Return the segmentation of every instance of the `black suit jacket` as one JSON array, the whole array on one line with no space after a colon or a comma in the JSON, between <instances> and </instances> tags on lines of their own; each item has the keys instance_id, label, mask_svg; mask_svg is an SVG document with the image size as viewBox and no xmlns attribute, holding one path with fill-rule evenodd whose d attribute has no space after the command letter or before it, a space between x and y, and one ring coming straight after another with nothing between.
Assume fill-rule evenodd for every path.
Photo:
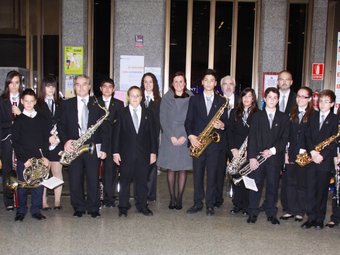
<instances>
[{"instance_id":1,"label":"black suit jacket","mask_svg":"<svg viewBox=\"0 0 340 255\"><path fill-rule=\"evenodd\" d=\"M137 159L149 163L151 153L157 153L158 148L157 141L155 134L155 128L154 124L153 115L151 111L142 107L141 121L139 126L138 135L135 129L130 111L127 105L120 113L113 136L114 145L113 148L113 154L119 153L123 164L128 164L135 161Z\"/></svg>"},{"instance_id":2,"label":"black suit jacket","mask_svg":"<svg viewBox=\"0 0 340 255\"><path fill-rule=\"evenodd\" d=\"M71 139L76 141L79 137L79 130L77 104L77 96L66 100L62 103L60 123L58 126L59 137L62 143L64 143ZM101 125L88 140L86 143L90 143L92 142L96 144L101 142L101 151L109 152L110 141L109 138L109 129L108 122L104 121ZM88 104L89 113L88 122L88 127L95 124L105 113L101 108L99 108L93 97L90 97Z\"/></svg>"},{"instance_id":3,"label":"black suit jacket","mask_svg":"<svg viewBox=\"0 0 340 255\"><path fill-rule=\"evenodd\" d=\"M315 149L315 146L328 138L333 135L337 135L338 129L339 117L331 111L326 118L320 130L319 129L319 120L320 112L318 112L311 117L307 127L306 134L306 139L307 151L309 152ZM321 155L322 155L324 159L334 157L336 156L336 142L335 142L326 147L321 151Z\"/></svg>"},{"instance_id":4,"label":"black suit jacket","mask_svg":"<svg viewBox=\"0 0 340 255\"><path fill-rule=\"evenodd\" d=\"M12 115L12 106L11 102L9 98L3 99L1 96L0 99L0 115L2 135L2 139L6 137L7 135L11 134L11 129L14 119ZM23 107L20 101L18 106L22 112L23 109Z\"/></svg>"},{"instance_id":5,"label":"black suit jacket","mask_svg":"<svg viewBox=\"0 0 340 255\"><path fill-rule=\"evenodd\" d=\"M229 118L227 131L228 135L228 138L229 150L234 149L239 149L242 144L248 135L249 133L251 119L253 114L249 116L247 120L246 125L243 122L242 118L241 118L236 121L235 118L235 109L233 109L230 114Z\"/></svg>"},{"instance_id":6,"label":"black suit jacket","mask_svg":"<svg viewBox=\"0 0 340 255\"><path fill-rule=\"evenodd\" d=\"M157 101L158 102L151 100L149 103L148 107L145 106L145 100L143 100L141 104L151 111L153 113L153 117L155 122L155 130L158 137L159 137L161 127L160 122L160 106L161 100Z\"/></svg>"},{"instance_id":7,"label":"black suit jacket","mask_svg":"<svg viewBox=\"0 0 340 255\"><path fill-rule=\"evenodd\" d=\"M106 120L109 127L109 141L111 141L110 145L108 149L108 153L112 153L113 136L114 129L116 126L116 125L118 118L119 113L121 112L124 107L124 103L121 101L117 99L112 96L110 100L109 109L108 109L110 113L107 119ZM99 97L98 100L99 104L104 107L105 107L105 102L104 102L102 97Z\"/></svg>"},{"instance_id":8,"label":"black suit jacket","mask_svg":"<svg viewBox=\"0 0 340 255\"><path fill-rule=\"evenodd\" d=\"M252 119L250 127L248 142L248 146L247 150L249 159L255 158L263 151L270 148L275 147L276 151L276 155L271 156L267 161L270 161L272 164L281 165L284 163L284 154L288 139L289 127L289 119L288 115L277 110L276 111L271 130L270 127L269 120L267 114L265 110L255 113Z\"/></svg>"},{"instance_id":9,"label":"black suit jacket","mask_svg":"<svg viewBox=\"0 0 340 255\"><path fill-rule=\"evenodd\" d=\"M210 111L207 117L207 111L204 96L204 94L200 94L190 98L187 114L185 122L185 128L188 136L193 135L198 136L205 128L216 113L220 108L226 101L226 99L216 94L214 96L214 100ZM220 134L221 139L219 143L211 143L207 149L212 150L217 150L226 149L227 144L226 143L226 132L228 117L227 112L226 108L220 119L225 125L225 130L215 129L215 131Z\"/></svg>"},{"instance_id":10,"label":"black suit jacket","mask_svg":"<svg viewBox=\"0 0 340 255\"><path fill-rule=\"evenodd\" d=\"M285 113L289 115L292 109L292 108L296 103L296 93L293 91L291 89L289 95L285 110ZM279 102L277 105L277 109L279 110ZM280 93L280 97L282 96Z\"/></svg>"},{"instance_id":11,"label":"black suit jacket","mask_svg":"<svg viewBox=\"0 0 340 255\"><path fill-rule=\"evenodd\" d=\"M48 122L50 129L51 130L55 124L58 124L60 120L61 114L61 105L62 101L58 102L60 103L55 103L54 106L54 114L52 114L48 107L47 103L43 102L41 103L37 103L35 107L35 110L44 116L44 117Z\"/></svg>"}]
</instances>

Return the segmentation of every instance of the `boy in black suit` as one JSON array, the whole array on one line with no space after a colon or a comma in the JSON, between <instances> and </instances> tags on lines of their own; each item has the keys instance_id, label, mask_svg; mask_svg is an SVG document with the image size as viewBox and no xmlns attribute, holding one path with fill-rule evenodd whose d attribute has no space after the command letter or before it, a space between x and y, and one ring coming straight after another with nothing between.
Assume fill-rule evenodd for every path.
<instances>
[{"instance_id":1,"label":"boy in black suit","mask_svg":"<svg viewBox=\"0 0 340 255\"><path fill-rule=\"evenodd\" d=\"M106 153L110 144L109 137L109 129L108 125L105 121L85 143L101 144L101 148L98 159L96 151L93 154L87 153L82 154L73 161L68 167L70 186L71 204L74 210L73 216L82 217L86 211L94 218L100 217L99 208L100 204L99 197L99 181L98 179L99 159L106 159ZM76 97L64 101L62 105L61 118L58 128L60 141L64 144L64 150L70 152L75 149L73 143L82 135L87 132L88 128L93 125L105 114L103 110L99 108L94 98L89 96L91 86L89 77L85 75L78 75L74 81L74 86ZM84 184L84 178L86 178L87 191L85 199Z\"/></svg>"},{"instance_id":2,"label":"boy in black suit","mask_svg":"<svg viewBox=\"0 0 340 255\"><path fill-rule=\"evenodd\" d=\"M254 115L250 127L247 152L250 163L250 168L252 171L249 176L249 177L254 179L259 191L257 192L250 190L249 195L249 206L248 210L249 216L247 220L248 223L256 223L259 212L260 212L259 205L264 182L266 179L265 209L267 220L274 224L280 224L276 216L277 212L276 202L277 204L280 171L284 161L284 153L288 138L289 116L276 109L280 94L277 88L266 88L264 101L266 102L265 110L257 112ZM260 165L257 158L258 154L267 160Z\"/></svg>"},{"instance_id":3,"label":"boy in black suit","mask_svg":"<svg viewBox=\"0 0 340 255\"><path fill-rule=\"evenodd\" d=\"M26 89L22 95L21 102L24 107L23 111L15 120L12 127L12 138L13 146L17 159L17 174L20 181L24 180L23 171L32 165L31 158L42 158L44 166L49 166L49 162L47 158L49 142L49 128L48 123L42 114L38 113L33 109L37 101L35 93L32 89ZM30 210L32 217L38 220L42 220L46 218L40 211L42 203L43 186L39 186L31 189L31 206ZM23 221L24 218L27 212L27 204L28 188L18 188L18 198L19 206L16 213L15 221Z\"/></svg>"},{"instance_id":4,"label":"boy in black suit","mask_svg":"<svg viewBox=\"0 0 340 255\"><path fill-rule=\"evenodd\" d=\"M148 189L147 185L148 173L150 165L156 162L157 144L157 139L152 112L146 109L141 106L142 96L142 92L140 88L136 86L131 86L127 93L128 95L129 105L123 109L119 115L115 130L114 128L113 160L120 168L120 179L119 206L119 216L126 216L129 208L129 187L132 180L134 180L136 191L136 201L135 205L138 211L146 216L152 216L153 212L147 207L147 197Z\"/></svg>"},{"instance_id":5,"label":"boy in black suit","mask_svg":"<svg viewBox=\"0 0 340 255\"><path fill-rule=\"evenodd\" d=\"M204 181L205 169L207 172L207 184L205 197L206 209L207 207L206 213L210 216L214 214L214 206L216 202L216 197L217 173L219 169L220 158L222 153L225 155L226 141L226 132L224 129L227 123L227 110L226 108L221 118L213 123L214 130L220 134L221 140L219 143L211 143L202 154L199 158L193 158L194 195L194 204L191 208L187 210L187 213L192 214L202 210L203 206L202 201L204 197ZM216 74L214 70L208 69L203 76L202 83L204 89L203 93L190 98L188 110L185 125L186 130L190 144L194 147L198 147L201 145L198 139L199 134L204 130L216 113L226 101L226 99L214 93L214 89L217 84Z\"/></svg>"},{"instance_id":6,"label":"boy in black suit","mask_svg":"<svg viewBox=\"0 0 340 255\"><path fill-rule=\"evenodd\" d=\"M110 129L109 139L111 142L112 138L113 130L117 121L119 112L124 108L123 102L115 98L114 97L115 85L113 79L106 79L101 82L100 89L102 93L102 97L98 99L99 104L108 109L110 113L108 119ZM107 158L103 162L102 168L103 170L102 174L103 180L103 191L104 199L103 203L104 207L115 207L115 200L114 195L115 189L114 185L117 174L116 167L113 163L112 152L111 145L108 149Z\"/></svg>"},{"instance_id":7,"label":"boy in black suit","mask_svg":"<svg viewBox=\"0 0 340 255\"><path fill-rule=\"evenodd\" d=\"M329 90L324 90L320 93L319 102L319 107L320 111L312 116L311 117L306 130L306 144L307 150L310 154L313 161L308 167L307 174L307 212L308 220L300 226L307 229L313 227L319 229L323 229L327 205L328 191L329 182L331 175L331 170L334 169L333 157L336 157L336 143L334 142L319 152L315 150L315 146L322 142L331 136L337 134L338 130L339 117L334 114L331 109L334 105L335 99L335 95L333 91Z\"/></svg>"}]
</instances>

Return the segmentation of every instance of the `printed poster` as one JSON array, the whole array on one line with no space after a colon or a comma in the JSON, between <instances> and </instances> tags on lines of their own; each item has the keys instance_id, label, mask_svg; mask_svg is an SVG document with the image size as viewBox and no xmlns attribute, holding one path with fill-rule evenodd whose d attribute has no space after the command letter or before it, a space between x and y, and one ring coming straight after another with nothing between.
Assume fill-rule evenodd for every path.
<instances>
[{"instance_id":1,"label":"printed poster","mask_svg":"<svg viewBox=\"0 0 340 255\"><path fill-rule=\"evenodd\" d=\"M64 73L67 74L77 74L75 75L83 74L83 62L84 54L83 47L81 46L65 46L64 49L64 59L65 57L64 64Z\"/></svg>"}]
</instances>

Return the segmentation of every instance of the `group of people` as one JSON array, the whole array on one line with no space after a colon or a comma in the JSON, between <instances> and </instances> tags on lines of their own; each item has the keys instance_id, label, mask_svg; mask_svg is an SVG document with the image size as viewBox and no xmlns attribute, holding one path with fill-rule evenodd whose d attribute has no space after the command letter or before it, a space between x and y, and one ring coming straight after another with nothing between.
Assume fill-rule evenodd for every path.
<instances>
[{"instance_id":1,"label":"group of people","mask_svg":"<svg viewBox=\"0 0 340 255\"><path fill-rule=\"evenodd\" d=\"M91 87L90 78L85 75L77 76L74 81L75 98L59 100L56 80L50 77L43 78L38 95L31 89L22 90L20 73L13 71L8 73L3 94L0 100L1 136L1 157L3 165L3 185L5 186L11 171L15 171L19 181L24 181L23 171L32 165L32 158L41 158L44 165L51 168L52 175L62 180L62 166L59 162L61 150L70 153L79 150L79 143L94 144L94 153L80 153L68 167L71 203L75 217L82 217L86 212L95 218L100 216L100 200L99 169L101 164L103 184L103 207L115 207L115 184L119 171L119 216L127 216L130 208L130 187L133 187L136 210L146 216L154 215L147 202L156 200L157 168L166 169L169 194L169 209L181 210L188 171L192 170L194 187L193 204L187 211L190 215L201 211L205 205L207 215L212 216L223 203L226 178L226 165L234 159L245 156L249 161L250 176L256 184L258 191L247 189L242 181L238 184L232 184L233 194L233 208L229 211L233 214L241 213L248 216L247 223L255 223L261 210L265 211L268 221L273 224L280 224L277 214L277 205L279 194L284 213L279 219L286 220L293 218L300 223L307 214L307 220L302 224L303 228L324 228L330 173L338 166L340 158L335 141L320 151L315 146L338 133L339 116L332 112L335 102L335 93L330 90L320 91L318 112L312 106L312 89L303 86L296 93L291 90L293 80L290 71L281 71L278 76L278 86L267 88L264 93L265 108L259 111L255 91L251 88L244 89L239 96L235 95L236 81L229 75L220 80L221 93L215 92L218 82L216 71L209 69L202 76L203 93L195 95L187 88L185 74L179 71L173 75L169 90L161 97L158 83L154 73L143 74L140 86L131 86L127 92L128 106L114 97L115 85L112 79L103 80L100 85L102 96L97 99L90 95ZM23 221L27 212L27 188L19 188L15 194L5 189L4 201L7 211L17 207L15 221ZM33 218L40 220L46 217L39 211L52 209L47 202L46 189L40 186L31 189L32 198L30 210ZM302 168L295 163L296 155L308 152L313 162ZM333 203L333 215L327 226L334 227L340 223L339 209ZM54 210L62 209L60 202L62 185L54 189ZM89 135L89 130L105 114L103 107L109 112L107 119ZM204 150L202 146L212 135L219 136L219 142L210 141ZM200 155L190 155L190 150L201 149ZM242 143L247 145L245 155L240 150ZM261 206L262 189L265 185L265 198ZM86 182L86 193L83 187Z\"/></svg>"}]
</instances>

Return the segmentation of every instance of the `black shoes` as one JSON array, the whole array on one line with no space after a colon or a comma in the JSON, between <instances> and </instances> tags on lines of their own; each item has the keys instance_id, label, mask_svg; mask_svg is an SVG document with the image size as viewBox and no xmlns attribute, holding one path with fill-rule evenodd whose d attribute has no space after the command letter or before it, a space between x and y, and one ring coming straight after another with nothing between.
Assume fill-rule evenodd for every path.
<instances>
[{"instance_id":1,"label":"black shoes","mask_svg":"<svg viewBox=\"0 0 340 255\"><path fill-rule=\"evenodd\" d=\"M93 212L89 212L89 214L90 214L92 218L96 218L101 216L99 212L100 211L95 211Z\"/></svg>"},{"instance_id":2,"label":"black shoes","mask_svg":"<svg viewBox=\"0 0 340 255\"><path fill-rule=\"evenodd\" d=\"M296 215L295 217L295 221L300 222L303 220L303 216L299 215Z\"/></svg>"},{"instance_id":3,"label":"black shoes","mask_svg":"<svg viewBox=\"0 0 340 255\"><path fill-rule=\"evenodd\" d=\"M145 207L141 209L140 208L139 212L146 216L152 216L153 214L153 212L147 207Z\"/></svg>"},{"instance_id":4,"label":"black shoes","mask_svg":"<svg viewBox=\"0 0 340 255\"><path fill-rule=\"evenodd\" d=\"M241 212L242 209L236 206L235 205L231 211L230 209L230 213L232 214L236 214L240 212Z\"/></svg>"},{"instance_id":5,"label":"black shoes","mask_svg":"<svg viewBox=\"0 0 340 255\"><path fill-rule=\"evenodd\" d=\"M44 215L39 212L37 213L32 214L32 218L39 220L43 220L47 218L44 216Z\"/></svg>"},{"instance_id":6,"label":"black shoes","mask_svg":"<svg viewBox=\"0 0 340 255\"><path fill-rule=\"evenodd\" d=\"M287 220L295 217L294 216L294 215L286 213L287 214L285 214L279 218L282 220Z\"/></svg>"},{"instance_id":7,"label":"black shoes","mask_svg":"<svg viewBox=\"0 0 340 255\"><path fill-rule=\"evenodd\" d=\"M193 205L192 207L187 210L188 215L189 214L193 214L198 212L202 210L203 208L203 206L201 206Z\"/></svg>"},{"instance_id":8,"label":"black shoes","mask_svg":"<svg viewBox=\"0 0 340 255\"><path fill-rule=\"evenodd\" d=\"M17 213L15 217L15 221L23 221L24 217L25 219L25 214L21 213Z\"/></svg>"},{"instance_id":9,"label":"black shoes","mask_svg":"<svg viewBox=\"0 0 340 255\"><path fill-rule=\"evenodd\" d=\"M315 221L308 221L310 220L307 221L301 225L301 228L308 229L312 227L315 227L316 223Z\"/></svg>"},{"instance_id":10,"label":"black shoes","mask_svg":"<svg viewBox=\"0 0 340 255\"><path fill-rule=\"evenodd\" d=\"M123 208L119 208L119 215L118 213L119 217L120 217L124 215L126 217L127 217L128 211L127 209Z\"/></svg>"},{"instance_id":11,"label":"black shoes","mask_svg":"<svg viewBox=\"0 0 340 255\"><path fill-rule=\"evenodd\" d=\"M275 216L269 216L267 219L267 221L269 221L274 225L278 224L279 226L280 222Z\"/></svg>"},{"instance_id":12,"label":"black shoes","mask_svg":"<svg viewBox=\"0 0 340 255\"><path fill-rule=\"evenodd\" d=\"M82 217L85 213L86 212L80 211L75 211L73 215L74 217L78 217L78 218Z\"/></svg>"},{"instance_id":13,"label":"black shoes","mask_svg":"<svg viewBox=\"0 0 340 255\"><path fill-rule=\"evenodd\" d=\"M14 206L12 205L8 205L10 206L6 206L6 211L13 211L14 210Z\"/></svg>"},{"instance_id":14,"label":"black shoes","mask_svg":"<svg viewBox=\"0 0 340 255\"><path fill-rule=\"evenodd\" d=\"M250 215L247 220L247 223L256 223L257 219L257 216L255 215Z\"/></svg>"},{"instance_id":15,"label":"black shoes","mask_svg":"<svg viewBox=\"0 0 340 255\"><path fill-rule=\"evenodd\" d=\"M326 227L330 228L334 228L334 227L339 225L339 223L337 222L331 221L327 223L326 226Z\"/></svg>"},{"instance_id":16,"label":"black shoes","mask_svg":"<svg viewBox=\"0 0 340 255\"><path fill-rule=\"evenodd\" d=\"M45 211L49 211L53 209L50 207L44 207L40 210Z\"/></svg>"},{"instance_id":17,"label":"black shoes","mask_svg":"<svg viewBox=\"0 0 340 255\"><path fill-rule=\"evenodd\" d=\"M316 221L315 226L315 228L320 230L324 228L324 224L323 221Z\"/></svg>"},{"instance_id":18,"label":"black shoes","mask_svg":"<svg viewBox=\"0 0 340 255\"><path fill-rule=\"evenodd\" d=\"M206 212L207 216L213 216L215 213L214 208L212 207L207 207Z\"/></svg>"},{"instance_id":19,"label":"black shoes","mask_svg":"<svg viewBox=\"0 0 340 255\"><path fill-rule=\"evenodd\" d=\"M176 208L176 204L175 201L170 201L168 208L171 210Z\"/></svg>"}]
</instances>

